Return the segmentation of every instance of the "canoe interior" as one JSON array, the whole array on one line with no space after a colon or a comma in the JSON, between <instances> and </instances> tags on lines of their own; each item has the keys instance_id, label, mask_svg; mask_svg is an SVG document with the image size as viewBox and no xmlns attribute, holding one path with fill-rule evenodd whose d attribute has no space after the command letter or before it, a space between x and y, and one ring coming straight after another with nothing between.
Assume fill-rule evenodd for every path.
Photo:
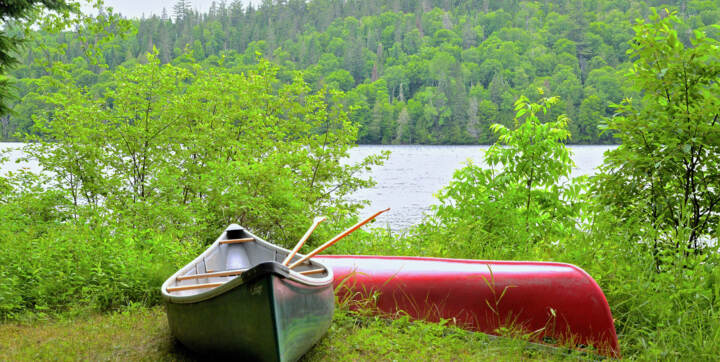
<instances>
[{"instance_id":1,"label":"canoe interior","mask_svg":"<svg viewBox=\"0 0 720 362\"><path fill-rule=\"evenodd\" d=\"M266 242L244 229L238 227L234 229L230 228L202 255L177 273L165 287L164 291L173 296L189 296L198 295L240 276L244 272L261 263L269 261L274 261L281 263L288 255L289 251ZM323 281L328 278L330 274L327 267L315 262L311 260L293 269L298 278L306 279L310 283ZM296 254L292 261L299 260L302 256ZM188 287L194 289L175 290L179 287ZM201 287L205 284L209 287Z\"/></svg>"}]
</instances>

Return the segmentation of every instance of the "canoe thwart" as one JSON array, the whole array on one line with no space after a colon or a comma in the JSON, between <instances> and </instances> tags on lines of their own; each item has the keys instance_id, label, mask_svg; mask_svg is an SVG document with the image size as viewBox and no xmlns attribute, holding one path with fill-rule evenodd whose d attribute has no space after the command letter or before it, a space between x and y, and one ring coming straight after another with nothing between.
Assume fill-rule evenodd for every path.
<instances>
[{"instance_id":1,"label":"canoe thwart","mask_svg":"<svg viewBox=\"0 0 720 362\"><path fill-rule=\"evenodd\" d=\"M321 273L326 271L322 268L319 269L317 269L307 270L299 272L300 274L305 275L309 275Z\"/></svg>"},{"instance_id":2,"label":"canoe thwart","mask_svg":"<svg viewBox=\"0 0 720 362\"><path fill-rule=\"evenodd\" d=\"M240 243L251 242L255 240L254 238L238 238L240 239L236 239L224 240L220 241L220 244L233 244Z\"/></svg>"},{"instance_id":3,"label":"canoe thwart","mask_svg":"<svg viewBox=\"0 0 720 362\"><path fill-rule=\"evenodd\" d=\"M214 283L198 284L181 286L173 287L168 287L167 290L169 292L181 291L186 290L199 289L212 288L217 287L223 284L225 284L221 282L217 282L219 283Z\"/></svg>"},{"instance_id":4,"label":"canoe thwart","mask_svg":"<svg viewBox=\"0 0 720 362\"><path fill-rule=\"evenodd\" d=\"M215 277L219 277L234 276L239 275L248 269L243 269L241 270L234 270L219 272L213 272L197 274L178 276L175 280L179 281L191 279L197 279Z\"/></svg>"}]
</instances>

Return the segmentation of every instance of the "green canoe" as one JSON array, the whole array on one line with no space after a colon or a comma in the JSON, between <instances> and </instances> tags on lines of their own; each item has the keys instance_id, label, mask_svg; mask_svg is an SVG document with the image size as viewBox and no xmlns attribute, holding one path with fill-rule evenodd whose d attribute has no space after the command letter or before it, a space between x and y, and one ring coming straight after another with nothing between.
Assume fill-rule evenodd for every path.
<instances>
[{"instance_id":1,"label":"green canoe","mask_svg":"<svg viewBox=\"0 0 720 362\"><path fill-rule=\"evenodd\" d=\"M330 326L334 307L333 278L332 270L312 259L308 262L291 270L281 264L290 251L264 241L234 223L200 256L170 277L162 286L162 295L166 302L168 319L172 334L183 344L194 351L208 355L223 355L238 359L270 361L295 361L310 349L324 334Z\"/></svg>"}]
</instances>

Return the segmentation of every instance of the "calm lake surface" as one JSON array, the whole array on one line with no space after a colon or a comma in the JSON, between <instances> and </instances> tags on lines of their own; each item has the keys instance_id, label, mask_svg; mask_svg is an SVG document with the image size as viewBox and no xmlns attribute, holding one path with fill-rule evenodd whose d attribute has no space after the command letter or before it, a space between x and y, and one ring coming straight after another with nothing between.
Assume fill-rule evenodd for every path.
<instances>
[{"instance_id":1,"label":"calm lake surface","mask_svg":"<svg viewBox=\"0 0 720 362\"><path fill-rule=\"evenodd\" d=\"M370 215L378 210L390 207L390 212L381 215L374 225L388 227L394 231L401 231L421 220L423 216L435 202L434 194L449 183L455 170L461 168L470 161L480 165L484 153L488 146L424 146L360 145L350 151L350 162L359 161L365 157L386 150L391 152L390 157L382 167L377 167L367 174L378 183L371 189L361 190L352 196L357 200L370 200L370 206L361 211L361 217ZM591 174L602 162L604 152L617 146L596 146L570 146L577 167L573 170L573 176ZM0 174L26 167L37 171L37 164L19 163L13 162L22 156L22 152L15 150L8 154L9 161L0 167ZM0 151L10 148L21 147L21 143L0 143Z\"/></svg>"},{"instance_id":2,"label":"calm lake surface","mask_svg":"<svg viewBox=\"0 0 720 362\"><path fill-rule=\"evenodd\" d=\"M372 170L369 175L377 182L375 187L361 191L355 194L353 198L370 201L370 206L361 211L361 216L369 216L375 211L389 207L390 211L378 217L375 226L389 226L392 231L401 231L414 224L418 223L436 200L434 194L450 182L455 170L461 168L470 161L476 164L482 164L483 154L490 146L400 146L362 145L350 151L350 161L357 161L368 155L378 153L383 150L391 151L390 157L383 166ZM602 162L604 152L617 146L597 145L588 146L570 146L576 166L573 170L572 176L592 174Z\"/></svg>"}]
</instances>

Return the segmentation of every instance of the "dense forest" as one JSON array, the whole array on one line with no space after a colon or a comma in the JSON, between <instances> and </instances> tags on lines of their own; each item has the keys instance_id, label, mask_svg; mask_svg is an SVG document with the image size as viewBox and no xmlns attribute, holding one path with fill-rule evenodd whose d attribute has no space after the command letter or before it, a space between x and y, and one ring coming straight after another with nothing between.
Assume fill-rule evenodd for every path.
<instances>
[{"instance_id":1,"label":"dense forest","mask_svg":"<svg viewBox=\"0 0 720 362\"><path fill-rule=\"evenodd\" d=\"M562 113L569 117L570 143L593 144L615 142L611 132L602 132L603 125L616 111L612 105L638 95L625 76L632 64L627 54L634 32L631 26L636 18L648 18L650 6L675 10L685 21L678 33L683 42L688 43L691 29L702 30L715 39L720 32L714 25L720 18L720 1L654 0L645 1L599 0L592 1L386 0L267 0L257 7L243 5L241 1L214 1L206 14L193 11L191 1L180 0L171 8L149 18L132 19L135 34L117 37L101 46L101 62L91 62L83 55L94 40L78 32L40 33L22 50L21 65L14 69L17 97L10 105L15 113L0 120L0 139L19 139L19 135L33 132L33 114L48 107L38 86L38 79L48 74L46 63L58 60L72 65L71 73L78 82L98 97L114 87L108 70L147 62L147 54L155 51L161 63L218 65L235 73L247 72L262 56L280 67L279 78L289 83L297 70L314 89L333 88L345 92L331 102L342 102L350 111L350 120L359 125L358 143L409 144L487 144L496 141L488 126L494 123L512 126L514 102L522 95L538 94L537 89L562 99L548 120ZM65 50L56 54L47 50L59 47Z\"/></svg>"}]
</instances>

